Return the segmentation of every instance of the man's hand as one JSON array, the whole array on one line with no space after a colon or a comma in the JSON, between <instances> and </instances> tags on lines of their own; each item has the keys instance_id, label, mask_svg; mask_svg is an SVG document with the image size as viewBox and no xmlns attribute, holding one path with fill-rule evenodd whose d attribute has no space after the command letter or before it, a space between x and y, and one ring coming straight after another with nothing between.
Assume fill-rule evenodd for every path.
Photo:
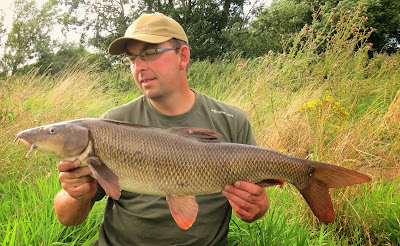
<instances>
[{"instance_id":1,"label":"man's hand","mask_svg":"<svg viewBox=\"0 0 400 246\"><path fill-rule=\"evenodd\" d=\"M265 189L255 184L243 181L238 181L233 185L228 185L224 187L222 193L229 201L235 214L242 220L249 223L254 221L260 218L265 214L269 207L269 203L267 195Z\"/></svg>"},{"instance_id":2,"label":"man's hand","mask_svg":"<svg viewBox=\"0 0 400 246\"><path fill-rule=\"evenodd\" d=\"M66 226L72 226L81 224L86 219L94 204L92 200L96 193L97 187L95 179L90 176L92 173L88 167L79 167L80 163L78 159L74 162L62 161L56 166L60 172L59 179L61 181L63 189L58 192L54 200L54 206L57 218L59 222Z\"/></svg>"},{"instance_id":3,"label":"man's hand","mask_svg":"<svg viewBox=\"0 0 400 246\"><path fill-rule=\"evenodd\" d=\"M77 160L73 162L65 161L61 161L57 166L58 170L60 171L59 178L62 184L63 189L68 192L71 197L80 200L91 200L94 196L96 192L97 188L96 182L94 178L90 176L92 173L89 167L79 167L80 162Z\"/></svg>"}]
</instances>

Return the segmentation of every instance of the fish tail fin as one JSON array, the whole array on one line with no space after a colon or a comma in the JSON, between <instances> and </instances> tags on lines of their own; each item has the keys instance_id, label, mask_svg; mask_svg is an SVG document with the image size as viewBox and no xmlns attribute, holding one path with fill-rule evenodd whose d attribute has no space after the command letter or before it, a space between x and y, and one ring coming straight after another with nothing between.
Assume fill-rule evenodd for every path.
<instances>
[{"instance_id":1,"label":"fish tail fin","mask_svg":"<svg viewBox=\"0 0 400 246\"><path fill-rule=\"evenodd\" d=\"M338 166L317 162L311 162L311 166L315 169L311 176L309 185L306 187L299 190L315 215L322 221L326 223L329 223L333 221L335 217L335 212L334 212L330 194L329 193L329 188L338 188L366 182L370 180L368 176L352 170Z\"/></svg>"}]
</instances>

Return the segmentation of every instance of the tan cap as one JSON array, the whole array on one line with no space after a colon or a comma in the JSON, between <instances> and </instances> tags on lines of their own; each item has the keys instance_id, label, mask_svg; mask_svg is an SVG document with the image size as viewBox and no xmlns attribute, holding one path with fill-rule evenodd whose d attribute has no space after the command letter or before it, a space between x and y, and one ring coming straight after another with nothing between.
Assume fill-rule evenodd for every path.
<instances>
[{"instance_id":1,"label":"tan cap","mask_svg":"<svg viewBox=\"0 0 400 246\"><path fill-rule=\"evenodd\" d=\"M109 53L112 55L120 55L126 53L126 44L128 40L137 40L149 43L157 44L162 43L174 38L184 41L188 44L188 40L184 30L180 24L171 18L166 16L163 14L145 14L134 21L134 23L130 25L125 33L124 37L120 37L112 42L109 47Z\"/></svg>"}]
</instances>

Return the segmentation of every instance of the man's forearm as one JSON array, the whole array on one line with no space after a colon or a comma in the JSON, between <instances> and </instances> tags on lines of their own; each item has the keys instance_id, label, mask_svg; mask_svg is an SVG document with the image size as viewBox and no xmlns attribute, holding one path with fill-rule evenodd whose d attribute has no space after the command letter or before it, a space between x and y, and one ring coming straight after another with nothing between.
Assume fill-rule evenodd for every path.
<instances>
[{"instance_id":1,"label":"man's forearm","mask_svg":"<svg viewBox=\"0 0 400 246\"><path fill-rule=\"evenodd\" d=\"M64 190L60 190L56 196L54 201L54 205L57 218L60 223L66 226L71 226L78 225L85 221L94 204L94 202L90 200L78 200L72 197Z\"/></svg>"}]
</instances>

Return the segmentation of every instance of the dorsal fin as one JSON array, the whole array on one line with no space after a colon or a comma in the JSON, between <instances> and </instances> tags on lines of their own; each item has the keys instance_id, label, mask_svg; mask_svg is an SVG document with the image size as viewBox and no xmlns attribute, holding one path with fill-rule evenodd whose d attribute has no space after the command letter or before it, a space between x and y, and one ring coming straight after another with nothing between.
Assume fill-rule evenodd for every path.
<instances>
[{"instance_id":1,"label":"dorsal fin","mask_svg":"<svg viewBox=\"0 0 400 246\"><path fill-rule=\"evenodd\" d=\"M101 120L112 123L120 125L124 125L129 126L140 128L150 128L151 126L137 124L121 121L100 118L100 120Z\"/></svg>"},{"instance_id":2,"label":"dorsal fin","mask_svg":"<svg viewBox=\"0 0 400 246\"><path fill-rule=\"evenodd\" d=\"M202 141L219 142L221 141L222 135L210 129L194 127L174 127L169 129L172 133L176 133L187 137L192 137ZM114 124L116 124L130 126L140 128L156 128L151 126L135 124L126 122L107 119L100 119Z\"/></svg>"},{"instance_id":3,"label":"dorsal fin","mask_svg":"<svg viewBox=\"0 0 400 246\"><path fill-rule=\"evenodd\" d=\"M180 134L184 136L197 138L198 140L205 141L218 142L222 139L222 135L210 129L203 128L189 127L175 127L168 130L170 130L175 133L176 133Z\"/></svg>"}]
</instances>

